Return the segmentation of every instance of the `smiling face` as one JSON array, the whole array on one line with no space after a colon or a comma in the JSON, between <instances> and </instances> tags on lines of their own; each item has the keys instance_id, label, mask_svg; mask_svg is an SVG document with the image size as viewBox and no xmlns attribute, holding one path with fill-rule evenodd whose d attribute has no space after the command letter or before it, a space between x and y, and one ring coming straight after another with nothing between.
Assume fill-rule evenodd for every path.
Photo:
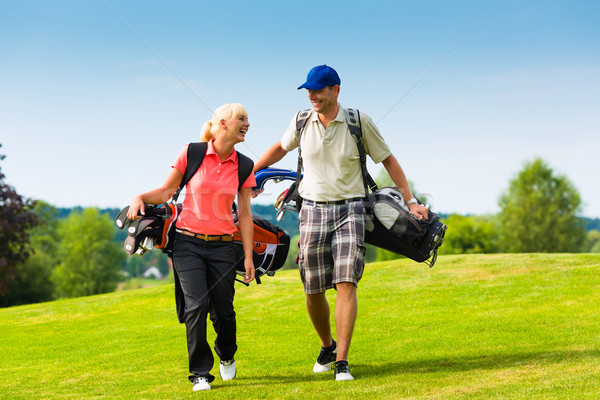
<instances>
[{"instance_id":1,"label":"smiling face","mask_svg":"<svg viewBox=\"0 0 600 400\"><path fill-rule=\"evenodd\" d=\"M320 90L314 90L308 89L308 97L311 102L314 111L321 114L327 114L336 109L337 104L337 100L339 92L339 86L328 86Z\"/></svg>"},{"instance_id":2,"label":"smiling face","mask_svg":"<svg viewBox=\"0 0 600 400\"><path fill-rule=\"evenodd\" d=\"M221 120L222 125L225 129L225 134L230 138L236 143L242 142L245 140L245 136L249 128L250 124L246 115L238 115L226 120Z\"/></svg>"}]
</instances>

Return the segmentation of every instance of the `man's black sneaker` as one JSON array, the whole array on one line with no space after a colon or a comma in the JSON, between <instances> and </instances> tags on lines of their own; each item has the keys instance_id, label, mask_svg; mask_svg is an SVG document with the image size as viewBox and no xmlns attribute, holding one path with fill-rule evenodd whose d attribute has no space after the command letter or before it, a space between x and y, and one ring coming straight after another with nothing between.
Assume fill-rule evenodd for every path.
<instances>
[{"instance_id":1,"label":"man's black sneaker","mask_svg":"<svg viewBox=\"0 0 600 400\"><path fill-rule=\"evenodd\" d=\"M330 371L332 367L332 363L336 360L337 350L337 346L335 341L333 341L331 346L327 348L321 348L321 350L317 360L313 368L313 373L320 373Z\"/></svg>"},{"instance_id":2,"label":"man's black sneaker","mask_svg":"<svg viewBox=\"0 0 600 400\"><path fill-rule=\"evenodd\" d=\"M355 379L351 375L350 371L349 366L347 361L336 361L335 363L334 372L334 376L336 381L346 381Z\"/></svg>"}]
</instances>

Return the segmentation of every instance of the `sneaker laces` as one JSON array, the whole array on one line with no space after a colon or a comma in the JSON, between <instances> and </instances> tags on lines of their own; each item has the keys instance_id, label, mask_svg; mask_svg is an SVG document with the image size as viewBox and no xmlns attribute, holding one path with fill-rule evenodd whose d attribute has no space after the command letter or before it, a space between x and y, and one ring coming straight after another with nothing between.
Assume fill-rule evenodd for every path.
<instances>
[{"instance_id":1,"label":"sneaker laces","mask_svg":"<svg viewBox=\"0 0 600 400\"><path fill-rule=\"evenodd\" d=\"M338 373L350 373L348 361L336 361L335 364L335 372Z\"/></svg>"}]
</instances>

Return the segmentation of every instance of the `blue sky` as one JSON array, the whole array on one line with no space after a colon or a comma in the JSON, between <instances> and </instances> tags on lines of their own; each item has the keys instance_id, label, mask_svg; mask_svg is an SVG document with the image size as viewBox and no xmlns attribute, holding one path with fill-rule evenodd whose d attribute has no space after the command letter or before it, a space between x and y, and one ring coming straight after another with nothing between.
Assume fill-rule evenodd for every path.
<instances>
[{"instance_id":1,"label":"blue sky","mask_svg":"<svg viewBox=\"0 0 600 400\"><path fill-rule=\"evenodd\" d=\"M340 101L343 106L358 108L372 117L418 191L429 194L435 211L480 214L498 212L498 199L525 162L541 156L556 173L568 176L582 196L585 216L600 217L600 185L598 181L600 135L600 3L593 1L378 1L230 2L162 1L0 1L0 145L0 152L8 157L0 164L7 181L22 195L63 207L73 206L124 207L138 193L161 185L175 156L185 143L198 140L201 126L221 103L240 102L246 106L252 124L245 143L237 149L255 159L280 137L296 111L309 106L305 91L296 90L314 65L327 64L337 69L342 79ZM257 202L270 202L286 186L271 184ZM296 152L289 154L278 166L295 168ZM370 163L371 174L376 176L381 167Z\"/></svg>"}]
</instances>

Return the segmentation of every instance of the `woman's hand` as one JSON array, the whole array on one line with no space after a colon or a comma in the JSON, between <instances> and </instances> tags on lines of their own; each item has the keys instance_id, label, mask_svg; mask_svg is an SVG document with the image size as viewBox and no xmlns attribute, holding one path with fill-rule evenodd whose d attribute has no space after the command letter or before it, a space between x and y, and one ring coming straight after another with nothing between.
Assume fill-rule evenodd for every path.
<instances>
[{"instance_id":1,"label":"woman's hand","mask_svg":"<svg viewBox=\"0 0 600 400\"><path fill-rule=\"evenodd\" d=\"M252 257L246 257L244 263L245 270L245 274L244 279L243 278L244 283L250 283L255 277L255 269Z\"/></svg>"},{"instance_id":2,"label":"woman's hand","mask_svg":"<svg viewBox=\"0 0 600 400\"><path fill-rule=\"evenodd\" d=\"M141 217L137 214L145 215L145 206L143 201L141 195L137 195L134 199L130 205L129 210L127 216L128 219L132 220L136 220L140 218Z\"/></svg>"},{"instance_id":3,"label":"woman's hand","mask_svg":"<svg viewBox=\"0 0 600 400\"><path fill-rule=\"evenodd\" d=\"M172 168L170 173L162 187L154 189L148 192L137 195L133 200L130 206L127 216L130 220L136 220L140 218L140 214L145 216L145 204L159 205L169 200L181 183L184 174L176 168Z\"/></svg>"}]
</instances>

